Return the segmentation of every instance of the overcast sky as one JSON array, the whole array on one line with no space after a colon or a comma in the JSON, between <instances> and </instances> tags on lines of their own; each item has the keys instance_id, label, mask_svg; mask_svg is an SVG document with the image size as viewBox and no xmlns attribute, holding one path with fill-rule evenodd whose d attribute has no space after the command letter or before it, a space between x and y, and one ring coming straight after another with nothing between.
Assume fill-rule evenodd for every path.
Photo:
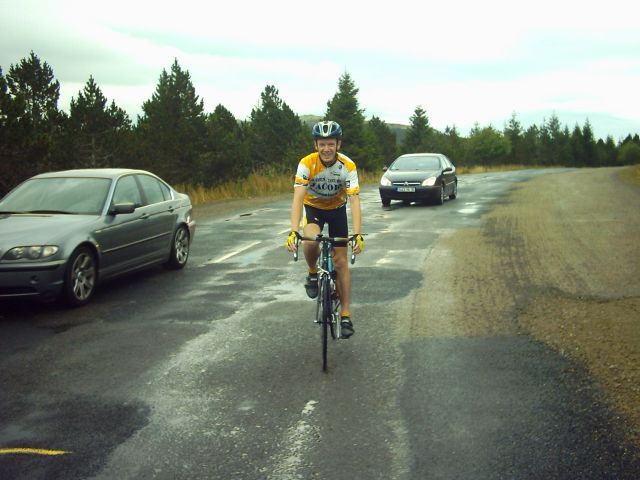
<instances>
[{"instance_id":1,"label":"overcast sky","mask_svg":"<svg viewBox=\"0 0 640 480\"><path fill-rule=\"evenodd\" d=\"M61 85L60 108L68 111L70 101L93 76L107 98L126 110L135 122L144 101L150 99L163 69L169 69L175 58L190 75L208 113L221 103L239 119L247 118L267 84L275 85L284 101L297 113L323 115L341 74L348 71L359 90L358 98L367 118L376 115L388 123L406 123L418 104L426 109L431 125L439 129L454 125L465 135L475 122L501 129L514 111L524 124L557 113L562 123L571 127L589 118L598 136L640 133L640 2L624 0L600 2L541 0L530 2L491 0L422 2L413 0L396 0L389 2L351 0L193 1L76 1L0 0L0 65L5 73L32 50L51 66Z\"/></svg>"}]
</instances>

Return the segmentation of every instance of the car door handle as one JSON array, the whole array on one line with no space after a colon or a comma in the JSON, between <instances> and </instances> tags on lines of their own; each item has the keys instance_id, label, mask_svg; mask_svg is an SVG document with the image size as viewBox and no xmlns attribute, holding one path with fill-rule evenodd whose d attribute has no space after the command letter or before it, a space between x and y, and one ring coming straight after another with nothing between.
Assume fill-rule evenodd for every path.
<instances>
[{"instance_id":1,"label":"car door handle","mask_svg":"<svg viewBox=\"0 0 640 480\"><path fill-rule=\"evenodd\" d=\"M147 213L143 213L140 217L140 219L145 219L149 218L149 214Z\"/></svg>"}]
</instances>

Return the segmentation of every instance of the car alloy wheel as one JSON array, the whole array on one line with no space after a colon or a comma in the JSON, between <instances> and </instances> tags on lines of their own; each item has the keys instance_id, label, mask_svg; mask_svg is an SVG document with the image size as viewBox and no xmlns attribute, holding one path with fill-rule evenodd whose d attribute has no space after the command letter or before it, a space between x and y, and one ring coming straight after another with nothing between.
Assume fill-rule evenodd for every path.
<instances>
[{"instance_id":1,"label":"car alloy wheel","mask_svg":"<svg viewBox=\"0 0 640 480\"><path fill-rule=\"evenodd\" d=\"M73 253L68 261L67 268L65 275L64 288L65 298L68 303L73 306L79 306L88 303L95 290L97 275L97 271L95 257L89 248L85 247L79 247Z\"/></svg>"},{"instance_id":2,"label":"car alloy wheel","mask_svg":"<svg viewBox=\"0 0 640 480\"><path fill-rule=\"evenodd\" d=\"M174 269L182 269L186 264L188 259L190 246L189 233L186 227L182 225L175 232L169 260L167 263L167 267Z\"/></svg>"}]
</instances>

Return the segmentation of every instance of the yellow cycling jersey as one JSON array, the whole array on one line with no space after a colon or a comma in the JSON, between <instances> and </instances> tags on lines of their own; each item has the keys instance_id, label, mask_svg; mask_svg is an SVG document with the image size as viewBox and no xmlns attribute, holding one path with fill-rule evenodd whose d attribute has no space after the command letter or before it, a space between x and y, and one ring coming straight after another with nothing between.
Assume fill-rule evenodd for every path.
<instances>
[{"instance_id":1,"label":"yellow cycling jersey","mask_svg":"<svg viewBox=\"0 0 640 480\"><path fill-rule=\"evenodd\" d=\"M354 195L359 193L359 186L357 172L355 163L345 155L338 153L338 159L333 165L327 168L321 161L319 153L315 152L301 159L296 172L294 187L303 186L307 187L304 199L304 204L320 209L327 210L338 208L345 204L348 195Z\"/></svg>"}]
</instances>

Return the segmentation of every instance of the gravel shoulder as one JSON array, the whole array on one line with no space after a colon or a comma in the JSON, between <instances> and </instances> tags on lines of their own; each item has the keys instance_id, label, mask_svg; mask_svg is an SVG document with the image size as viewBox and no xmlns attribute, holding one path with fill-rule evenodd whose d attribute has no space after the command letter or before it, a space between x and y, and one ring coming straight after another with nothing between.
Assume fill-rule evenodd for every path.
<instances>
[{"instance_id":1,"label":"gravel shoulder","mask_svg":"<svg viewBox=\"0 0 640 480\"><path fill-rule=\"evenodd\" d=\"M483 217L481 227L462 230L442 237L429 255L423 271L425 280L421 288L414 292L412 306L414 312L405 318L416 319L409 327L410 335L430 337L464 337L525 335L543 343L585 367L603 392L612 409L619 413L629 439L640 445L640 189L621 182L618 177L619 169L587 169L546 175L518 185L503 204ZM431 312L426 320L417 312Z\"/></svg>"}]
</instances>

